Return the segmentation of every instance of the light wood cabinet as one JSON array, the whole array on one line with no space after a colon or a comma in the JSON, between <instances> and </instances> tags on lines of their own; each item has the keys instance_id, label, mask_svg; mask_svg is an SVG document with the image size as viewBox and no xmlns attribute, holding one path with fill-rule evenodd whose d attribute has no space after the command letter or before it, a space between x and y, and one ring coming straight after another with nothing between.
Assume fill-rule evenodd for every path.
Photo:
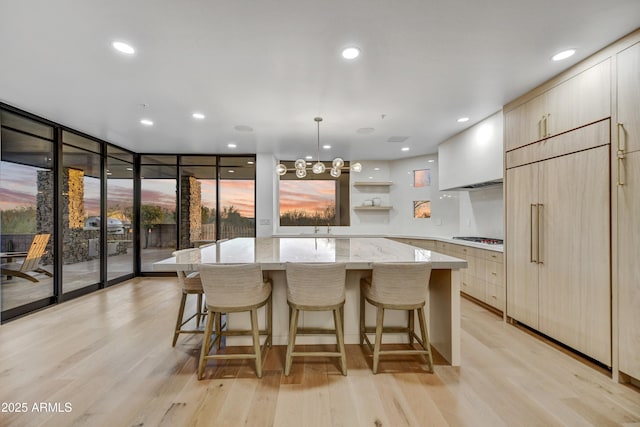
<instances>
[{"instance_id":1,"label":"light wood cabinet","mask_svg":"<svg viewBox=\"0 0 640 427\"><path fill-rule=\"evenodd\" d=\"M485 258L486 284L485 297L487 304L488 304L504 312L505 310L505 297L503 258L503 254L501 253L490 251L482 251Z\"/></svg>"},{"instance_id":2,"label":"light wood cabinet","mask_svg":"<svg viewBox=\"0 0 640 427\"><path fill-rule=\"evenodd\" d=\"M540 163L539 272L539 327L542 332L609 366L611 362L610 242L609 193L609 147L605 146L548 160Z\"/></svg>"},{"instance_id":3,"label":"light wood cabinet","mask_svg":"<svg viewBox=\"0 0 640 427\"><path fill-rule=\"evenodd\" d=\"M536 163L506 170L506 202L507 206L506 217L506 254L507 315L533 328L538 329L539 286L537 257L538 247L538 210L537 203L539 196L538 169L540 165Z\"/></svg>"},{"instance_id":4,"label":"light wood cabinet","mask_svg":"<svg viewBox=\"0 0 640 427\"><path fill-rule=\"evenodd\" d=\"M618 274L618 313L619 335L619 370L640 380L640 263L638 259L638 253L640 246L640 150L625 156L625 184L617 187L618 216L617 220L618 234L617 266ZM634 137L639 138L639 134Z\"/></svg>"},{"instance_id":5,"label":"light wood cabinet","mask_svg":"<svg viewBox=\"0 0 640 427\"><path fill-rule=\"evenodd\" d=\"M640 43L637 43L617 54L617 127L616 131L617 143L617 149L622 151L628 153L640 150L640 111Z\"/></svg>"},{"instance_id":6,"label":"light wood cabinet","mask_svg":"<svg viewBox=\"0 0 640 427\"><path fill-rule=\"evenodd\" d=\"M504 120L505 134L505 138L504 142L506 151L511 150L542 139L544 138L543 131L543 125L546 113L546 95L542 94L519 106L505 113Z\"/></svg>"},{"instance_id":7,"label":"light wood cabinet","mask_svg":"<svg viewBox=\"0 0 640 427\"><path fill-rule=\"evenodd\" d=\"M437 240L402 238L392 238L394 240L414 246L435 251L441 253L466 260L468 265L466 269L461 269L461 292L489 305L501 311L505 310L503 270L503 254L499 252L466 246Z\"/></svg>"},{"instance_id":8,"label":"light wood cabinet","mask_svg":"<svg viewBox=\"0 0 640 427\"><path fill-rule=\"evenodd\" d=\"M616 186L617 204L617 258L616 262L618 289L618 326L619 348L618 358L620 371L640 381L640 262L638 262L638 248L640 248L640 69L640 43L637 43L617 54L617 118L618 126L616 138L621 138L617 142L616 150L623 155L617 162L616 177L621 184Z\"/></svg>"},{"instance_id":9,"label":"light wood cabinet","mask_svg":"<svg viewBox=\"0 0 640 427\"><path fill-rule=\"evenodd\" d=\"M611 62L609 58L580 73L553 87L519 106L505 112L505 150L509 151L553 136L611 116Z\"/></svg>"},{"instance_id":10,"label":"light wood cabinet","mask_svg":"<svg viewBox=\"0 0 640 427\"><path fill-rule=\"evenodd\" d=\"M611 60L607 59L560 84L547 92L546 97L547 116L544 124L545 137L550 137L611 116Z\"/></svg>"},{"instance_id":11,"label":"light wood cabinet","mask_svg":"<svg viewBox=\"0 0 640 427\"><path fill-rule=\"evenodd\" d=\"M609 145L596 148L507 170L507 315L538 330L611 367L611 330L609 226Z\"/></svg>"},{"instance_id":12,"label":"light wood cabinet","mask_svg":"<svg viewBox=\"0 0 640 427\"><path fill-rule=\"evenodd\" d=\"M612 378L640 380L640 263L637 259L640 236L640 31L636 30L503 107L505 118L505 273L507 316L526 324L612 367Z\"/></svg>"}]
</instances>

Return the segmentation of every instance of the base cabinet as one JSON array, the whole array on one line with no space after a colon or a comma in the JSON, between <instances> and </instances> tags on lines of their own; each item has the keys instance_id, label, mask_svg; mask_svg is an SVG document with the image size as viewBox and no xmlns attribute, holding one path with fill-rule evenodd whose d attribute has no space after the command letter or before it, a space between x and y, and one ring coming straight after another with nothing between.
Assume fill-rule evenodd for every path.
<instances>
[{"instance_id":1,"label":"base cabinet","mask_svg":"<svg viewBox=\"0 0 640 427\"><path fill-rule=\"evenodd\" d=\"M435 251L447 255L466 260L469 267L461 270L461 292L503 312L505 308L505 297L503 273L503 253L446 242L434 240L402 238L394 238L394 240L414 246Z\"/></svg>"},{"instance_id":2,"label":"base cabinet","mask_svg":"<svg viewBox=\"0 0 640 427\"><path fill-rule=\"evenodd\" d=\"M468 262L468 268L461 270L462 274L461 292L503 312L505 309L505 298L503 274L503 254L499 252L444 242L437 242L435 250L448 255L464 259Z\"/></svg>"}]
</instances>

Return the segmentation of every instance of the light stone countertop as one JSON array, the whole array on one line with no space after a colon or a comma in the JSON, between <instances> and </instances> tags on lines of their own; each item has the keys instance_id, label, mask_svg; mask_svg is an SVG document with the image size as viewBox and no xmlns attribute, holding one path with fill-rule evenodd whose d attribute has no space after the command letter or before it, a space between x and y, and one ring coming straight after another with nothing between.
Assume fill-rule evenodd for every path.
<instances>
[{"instance_id":1,"label":"light stone countertop","mask_svg":"<svg viewBox=\"0 0 640 427\"><path fill-rule=\"evenodd\" d=\"M417 248L381 237L266 237L262 238L237 238L202 248L200 252L191 257L183 257L178 260L174 257L154 263L154 271L175 271L179 267L189 270L196 270L199 263L216 264L259 263L264 270L284 270L286 262L310 263L319 262L344 262L349 270L371 269L373 262L431 262L433 269L459 269L468 267L466 261L425 249Z\"/></svg>"},{"instance_id":2,"label":"light stone countertop","mask_svg":"<svg viewBox=\"0 0 640 427\"><path fill-rule=\"evenodd\" d=\"M321 237L344 238L374 238L396 238L420 240L434 240L465 246L494 251L503 253L504 249L503 245L497 245L473 242L457 239L453 239L452 237L430 236L403 235L399 234L382 235L378 234L342 234L338 233L332 234L320 233L316 235L312 233L289 234L283 233L273 234L273 237Z\"/></svg>"}]
</instances>

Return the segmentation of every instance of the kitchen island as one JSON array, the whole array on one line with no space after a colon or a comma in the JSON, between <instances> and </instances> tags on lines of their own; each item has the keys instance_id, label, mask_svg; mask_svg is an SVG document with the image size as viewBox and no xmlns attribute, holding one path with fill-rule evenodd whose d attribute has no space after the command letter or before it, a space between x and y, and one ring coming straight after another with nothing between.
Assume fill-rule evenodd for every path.
<instances>
[{"instance_id":1,"label":"kitchen island","mask_svg":"<svg viewBox=\"0 0 640 427\"><path fill-rule=\"evenodd\" d=\"M286 301L286 289L285 268L287 262L298 263L333 262L346 264L347 274L345 311L345 343L350 344L359 344L359 278L370 275L373 262L429 262L432 266L427 306L431 344L452 366L460 365L460 269L467 266L466 261L432 251L415 247L383 238L284 238L268 237L263 238L238 238L204 247L194 256L178 260L174 257L154 263L154 271L197 270L199 264L222 264L255 263L260 264L265 276L273 280L273 344L286 345L288 334L288 307ZM332 324L332 317L321 312L304 312L300 325L309 326L326 326ZM407 324L406 312L390 311L385 317L385 324ZM330 337L306 336L297 340L300 344L332 342ZM248 320L240 314L228 319L234 328L247 326ZM249 344L245 337L230 337L228 344ZM372 324L375 316L372 306L367 306L367 322ZM406 342L407 336L397 336L397 342Z\"/></svg>"}]
</instances>

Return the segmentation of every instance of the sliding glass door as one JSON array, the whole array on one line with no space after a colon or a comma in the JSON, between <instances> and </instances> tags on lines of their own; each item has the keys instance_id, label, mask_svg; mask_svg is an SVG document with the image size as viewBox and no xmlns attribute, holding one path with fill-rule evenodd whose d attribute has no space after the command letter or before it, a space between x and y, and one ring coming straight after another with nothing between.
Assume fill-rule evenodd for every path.
<instances>
[{"instance_id":1,"label":"sliding glass door","mask_svg":"<svg viewBox=\"0 0 640 427\"><path fill-rule=\"evenodd\" d=\"M176 207L177 203L177 156L159 155L143 155L141 159L140 182L141 191L140 224L141 271L146 272L153 272L153 263L160 260L170 257L177 247Z\"/></svg>"},{"instance_id":2,"label":"sliding glass door","mask_svg":"<svg viewBox=\"0 0 640 427\"><path fill-rule=\"evenodd\" d=\"M107 279L108 283L118 278L133 276L135 259L133 246L134 200L134 173L133 154L112 146L108 146L106 171L107 179L107 224Z\"/></svg>"},{"instance_id":3,"label":"sliding glass door","mask_svg":"<svg viewBox=\"0 0 640 427\"><path fill-rule=\"evenodd\" d=\"M102 246L101 227L103 220L101 213L101 183L102 173L101 166L100 143L63 130L62 198L59 202L59 208L62 213L63 260L62 275L62 294L79 294L89 290L99 288L101 280L101 260Z\"/></svg>"},{"instance_id":4,"label":"sliding glass door","mask_svg":"<svg viewBox=\"0 0 640 427\"><path fill-rule=\"evenodd\" d=\"M50 126L4 111L0 111L1 132L0 137L0 247L2 270L0 278L0 303L3 320L54 303L54 195L54 128ZM28 257L30 262L26 263Z\"/></svg>"}]
</instances>

